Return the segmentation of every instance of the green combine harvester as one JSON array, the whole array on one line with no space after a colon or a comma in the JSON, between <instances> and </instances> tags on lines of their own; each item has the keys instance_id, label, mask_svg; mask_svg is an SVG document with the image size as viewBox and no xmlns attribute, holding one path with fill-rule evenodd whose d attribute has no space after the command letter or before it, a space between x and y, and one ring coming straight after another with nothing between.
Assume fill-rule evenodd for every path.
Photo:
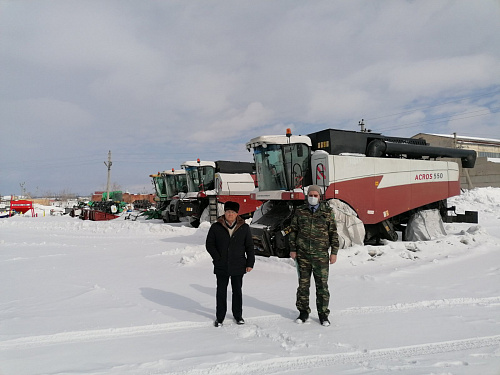
<instances>
[{"instance_id":1,"label":"green combine harvester","mask_svg":"<svg viewBox=\"0 0 500 375\"><path fill-rule=\"evenodd\" d=\"M171 222L167 209L172 199L180 194L178 193L187 192L187 187L186 174L184 170L175 170L173 167L171 171L165 171L150 175L155 191L155 195L156 207L148 212L145 216L149 219L163 219L164 222Z\"/></svg>"}]
</instances>

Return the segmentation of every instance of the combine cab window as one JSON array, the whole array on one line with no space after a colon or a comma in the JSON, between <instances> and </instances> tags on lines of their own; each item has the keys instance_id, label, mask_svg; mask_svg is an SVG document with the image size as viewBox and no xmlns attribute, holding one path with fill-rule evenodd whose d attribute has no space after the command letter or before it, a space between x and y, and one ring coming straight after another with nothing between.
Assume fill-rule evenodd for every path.
<instances>
[{"instance_id":1,"label":"combine cab window","mask_svg":"<svg viewBox=\"0 0 500 375\"><path fill-rule=\"evenodd\" d=\"M166 193L168 198L171 198L181 192L187 192L187 188L186 175L184 174L168 174L165 176L166 182Z\"/></svg>"},{"instance_id":2,"label":"combine cab window","mask_svg":"<svg viewBox=\"0 0 500 375\"><path fill-rule=\"evenodd\" d=\"M186 168L187 179L188 191L193 192L198 192L202 191L213 190L215 186L215 180L214 182L215 174L214 167L206 166L200 167L190 167Z\"/></svg>"},{"instance_id":3,"label":"combine cab window","mask_svg":"<svg viewBox=\"0 0 500 375\"><path fill-rule=\"evenodd\" d=\"M309 146L302 144L285 145L285 152L286 168L290 189L302 188L310 183L305 181L304 180L310 169L310 151Z\"/></svg>"},{"instance_id":4,"label":"combine cab window","mask_svg":"<svg viewBox=\"0 0 500 375\"><path fill-rule=\"evenodd\" d=\"M257 174L260 191L279 190L292 190L296 188L302 187L304 177L309 169L310 153L308 146L301 144L292 144L288 145L269 145L266 147L258 146L254 151Z\"/></svg>"},{"instance_id":5,"label":"combine cab window","mask_svg":"<svg viewBox=\"0 0 500 375\"><path fill-rule=\"evenodd\" d=\"M176 194L178 194L180 192L184 192L184 193L188 191L187 188L186 174L181 174L179 175L175 175L175 182Z\"/></svg>"},{"instance_id":6,"label":"combine cab window","mask_svg":"<svg viewBox=\"0 0 500 375\"><path fill-rule=\"evenodd\" d=\"M175 175L167 175L165 176L166 184L167 196L170 198L177 194L175 188Z\"/></svg>"},{"instance_id":7,"label":"combine cab window","mask_svg":"<svg viewBox=\"0 0 500 375\"><path fill-rule=\"evenodd\" d=\"M154 180L155 188L157 196L161 198L161 197L165 197L167 193L166 188L165 180L163 176L158 176L160 177L155 177Z\"/></svg>"}]
</instances>

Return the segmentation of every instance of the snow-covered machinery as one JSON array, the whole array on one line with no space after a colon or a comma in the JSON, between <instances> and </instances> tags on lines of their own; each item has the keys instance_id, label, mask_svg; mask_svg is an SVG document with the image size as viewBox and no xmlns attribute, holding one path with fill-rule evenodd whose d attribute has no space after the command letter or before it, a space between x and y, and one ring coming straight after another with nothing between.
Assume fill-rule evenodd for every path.
<instances>
[{"instance_id":1,"label":"snow-covered machinery","mask_svg":"<svg viewBox=\"0 0 500 375\"><path fill-rule=\"evenodd\" d=\"M268 201L255 213L251 226L257 255L288 257L287 231L295 207L304 203L306 188L313 183L322 187L323 199L328 200L335 211L339 230L345 241L374 243L382 239L397 240L397 231L403 231L411 215L425 209L438 209L446 221L458 221L477 222L477 212L467 212L463 215L449 216L445 199L460 194L459 172L458 163L451 161L435 161L437 157L460 158L464 168L473 168L477 154L472 150L432 147L421 139L387 137L377 133L328 129L304 136L292 135L288 129L286 135L255 137L246 144L247 150L253 149L259 188L251 198Z\"/></svg>"},{"instance_id":2,"label":"snow-covered machinery","mask_svg":"<svg viewBox=\"0 0 500 375\"><path fill-rule=\"evenodd\" d=\"M180 166L186 171L187 185L187 192L180 194L171 201L168 207L168 215L171 220L180 220L186 217L195 228L203 221L214 222L223 212L220 206L227 201L234 201L240 204L240 215L245 218L251 217L253 213L262 203L251 198L250 194L255 191L256 187L254 164L249 162L227 161L186 161Z\"/></svg>"}]
</instances>

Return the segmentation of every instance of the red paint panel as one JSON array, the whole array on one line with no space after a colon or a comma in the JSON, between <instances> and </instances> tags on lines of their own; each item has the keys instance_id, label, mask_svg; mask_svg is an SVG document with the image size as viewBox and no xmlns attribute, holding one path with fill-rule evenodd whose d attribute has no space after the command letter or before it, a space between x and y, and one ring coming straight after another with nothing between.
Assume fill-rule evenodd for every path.
<instances>
[{"instance_id":1,"label":"red paint panel","mask_svg":"<svg viewBox=\"0 0 500 375\"><path fill-rule=\"evenodd\" d=\"M303 200L305 199L305 195L301 192L283 192L282 195L282 200Z\"/></svg>"},{"instance_id":2,"label":"red paint panel","mask_svg":"<svg viewBox=\"0 0 500 375\"><path fill-rule=\"evenodd\" d=\"M15 210L16 212L20 212L24 214L28 211L33 209L32 201L24 200L13 200L15 201L11 201L10 208L11 210Z\"/></svg>"},{"instance_id":3,"label":"red paint panel","mask_svg":"<svg viewBox=\"0 0 500 375\"><path fill-rule=\"evenodd\" d=\"M329 196L333 191L334 198L339 199L349 204L357 212L358 216L365 224L369 224L369 221L373 215L367 215L367 210L375 206L375 195L377 186L382 176L371 177L334 183L328 188Z\"/></svg>"},{"instance_id":4,"label":"red paint panel","mask_svg":"<svg viewBox=\"0 0 500 375\"><path fill-rule=\"evenodd\" d=\"M245 214L254 212L258 207L262 205L262 202L257 200L251 199L249 195L219 195L217 200L221 203L224 203L228 201L238 202L240 206L239 214Z\"/></svg>"},{"instance_id":5,"label":"red paint panel","mask_svg":"<svg viewBox=\"0 0 500 375\"><path fill-rule=\"evenodd\" d=\"M377 189L378 184L381 180L382 176L372 177L335 183L330 185L325 195L327 199L332 198L339 199L347 203L355 210L364 224L375 224L394 216L418 207L434 202L445 199L460 193L459 185L457 181L430 182L397 186Z\"/></svg>"}]
</instances>

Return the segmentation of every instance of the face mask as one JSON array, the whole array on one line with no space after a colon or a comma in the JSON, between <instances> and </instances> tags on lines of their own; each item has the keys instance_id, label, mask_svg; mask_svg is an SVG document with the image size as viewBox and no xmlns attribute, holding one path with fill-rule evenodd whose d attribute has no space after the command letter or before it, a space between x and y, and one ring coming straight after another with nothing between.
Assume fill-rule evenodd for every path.
<instances>
[{"instance_id":1,"label":"face mask","mask_svg":"<svg viewBox=\"0 0 500 375\"><path fill-rule=\"evenodd\" d=\"M308 201L309 205L314 206L318 204L319 200L319 198L318 197L308 196Z\"/></svg>"}]
</instances>

